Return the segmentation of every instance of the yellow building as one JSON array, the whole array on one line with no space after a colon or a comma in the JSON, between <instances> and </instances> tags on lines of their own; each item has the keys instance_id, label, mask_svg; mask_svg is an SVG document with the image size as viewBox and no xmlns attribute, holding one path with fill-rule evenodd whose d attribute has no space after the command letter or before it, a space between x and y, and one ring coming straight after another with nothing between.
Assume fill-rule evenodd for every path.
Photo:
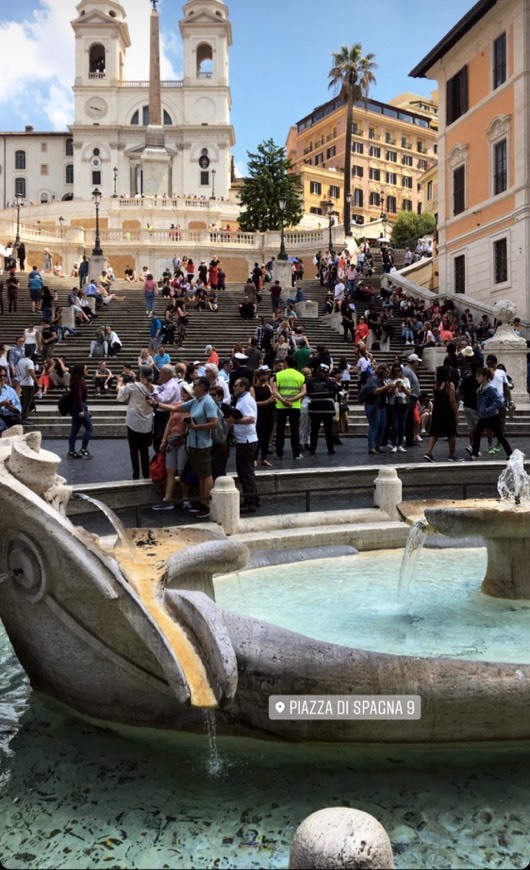
<instances>
[{"instance_id":1,"label":"yellow building","mask_svg":"<svg viewBox=\"0 0 530 870\"><path fill-rule=\"evenodd\" d=\"M530 316L528 292L530 229L529 119L528 115L530 59L527 46L530 29L530 4L525 0L480 0L470 10L409 74L415 77L426 77L438 81L440 101L438 148L439 167L438 190L438 244L440 288L468 294L489 304L506 297L515 300L522 317Z\"/></svg>"},{"instance_id":2,"label":"yellow building","mask_svg":"<svg viewBox=\"0 0 530 870\"><path fill-rule=\"evenodd\" d=\"M417 183L422 174L436 163L436 105L434 101L407 93L388 104L372 99L358 102L354 109L352 148L352 226L378 220L383 210L390 223L401 210L421 211L421 201ZM302 177L304 196L304 210L315 215L327 215L326 202L331 199L341 222L343 217L345 132L346 128L346 108L342 99L337 97L316 108L290 129L286 145L288 157ZM414 110L412 101L419 105Z\"/></svg>"}]
</instances>

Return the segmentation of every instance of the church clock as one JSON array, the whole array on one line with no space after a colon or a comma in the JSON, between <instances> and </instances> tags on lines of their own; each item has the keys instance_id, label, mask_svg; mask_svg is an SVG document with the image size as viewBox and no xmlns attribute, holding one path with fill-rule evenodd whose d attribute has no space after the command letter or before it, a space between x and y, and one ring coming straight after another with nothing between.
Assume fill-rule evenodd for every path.
<instances>
[{"instance_id":1,"label":"church clock","mask_svg":"<svg viewBox=\"0 0 530 870\"><path fill-rule=\"evenodd\" d=\"M85 102L85 110L87 115L94 120L98 120L104 117L107 112L108 108L106 101L100 97L92 97Z\"/></svg>"}]
</instances>

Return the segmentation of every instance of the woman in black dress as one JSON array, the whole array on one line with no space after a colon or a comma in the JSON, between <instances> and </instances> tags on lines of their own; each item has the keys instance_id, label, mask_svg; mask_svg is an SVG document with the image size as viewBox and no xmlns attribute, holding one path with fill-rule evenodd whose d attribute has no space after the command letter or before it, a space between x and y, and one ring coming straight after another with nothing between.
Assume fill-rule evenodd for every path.
<instances>
[{"instance_id":1,"label":"woman in black dress","mask_svg":"<svg viewBox=\"0 0 530 870\"><path fill-rule=\"evenodd\" d=\"M455 454L456 448L456 441L458 410L455 387L451 380L450 371L446 366L440 366L436 371L436 381L433 393L433 405L427 452L424 456L425 461L434 462L433 449L439 437L447 438L449 447L449 461L458 461Z\"/></svg>"},{"instance_id":2,"label":"woman in black dress","mask_svg":"<svg viewBox=\"0 0 530 870\"><path fill-rule=\"evenodd\" d=\"M271 375L271 371L268 366L264 365L258 368L254 377L254 382L250 392L256 402L258 411L257 417L256 428L258 439L258 455L262 455L260 465L266 467L272 467L272 463L268 459L268 452L275 420L275 403L269 383Z\"/></svg>"}]
</instances>

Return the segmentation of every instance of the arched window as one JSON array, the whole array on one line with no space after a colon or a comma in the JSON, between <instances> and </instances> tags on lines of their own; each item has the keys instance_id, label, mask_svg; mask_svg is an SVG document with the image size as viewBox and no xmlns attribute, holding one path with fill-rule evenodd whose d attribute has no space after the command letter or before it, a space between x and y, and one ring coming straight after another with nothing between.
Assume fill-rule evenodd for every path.
<instances>
[{"instance_id":1,"label":"arched window","mask_svg":"<svg viewBox=\"0 0 530 870\"><path fill-rule=\"evenodd\" d=\"M41 194L40 198L40 202L42 203L46 203L49 201L48 194L45 192Z\"/></svg>"},{"instance_id":2,"label":"arched window","mask_svg":"<svg viewBox=\"0 0 530 870\"><path fill-rule=\"evenodd\" d=\"M142 107L142 126L147 126L149 122L149 109L148 105ZM168 112L164 108L163 113L163 124L166 126L172 126L173 122L171 117ZM136 110L133 114L131 118L130 125L139 125L140 121L140 117L139 110Z\"/></svg>"},{"instance_id":3,"label":"arched window","mask_svg":"<svg viewBox=\"0 0 530 870\"><path fill-rule=\"evenodd\" d=\"M20 170L26 170L26 152L22 150L17 150L15 153L15 169Z\"/></svg>"},{"instance_id":4,"label":"arched window","mask_svg":"<svg viewBox=\"0 0 530 870\"><path fill-rule=\"evenodd\" d=\"M74 182L74 168L73 164L67 164L65 168L65 180L66 184L73 184Z\"/></svg>"},{"instance_id":5,"label":"arched window","mask_svg":"<svg viewBox=\"0 0 530 870\"><path fill-rule=\"evenodd\" d=\"M202 43L197 48L197 78L211 78L213 74L213 54L212 47L206 43Z\"/></svg>"},{"instance_id":6,"label":"arched window","mask_svg":"<svg viewBox=\"0 0 530 870\"><path fill-rule=\"evenodd\" d=\"M26 179L21 177L15 179L15 194L25 199L26 195Z\"/></svg>"},{"instance_id":7,"label":"arched window","mask_svg":"<svg viewBox=\"0 0 530 870\"><path fill-rule=\"evenodd\" d=\"M102 78L105 76L106 66L106 55L104 46L100 44L95 44L91 46L89 54L89 77Z\"/></svg>"},{"instance_id":8,"label":"arched window","mask_svg":"<svg viewBox=\"0 0 530 870\"><path fill-rule=\"evenodd\" d=\"M68 156L73 156L74 150L73 138L70 138L66 140L65 145L65 155Z\"/></svg>"}]
</instances>

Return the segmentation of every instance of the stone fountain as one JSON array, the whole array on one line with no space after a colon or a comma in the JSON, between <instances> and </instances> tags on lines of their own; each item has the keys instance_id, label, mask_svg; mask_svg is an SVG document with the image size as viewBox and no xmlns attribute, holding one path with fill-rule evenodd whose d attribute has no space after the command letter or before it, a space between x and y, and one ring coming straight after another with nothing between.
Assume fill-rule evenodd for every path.
<instances>
[{"instance_id":1,"label":"stone fountain","mask_svg":"<svg viewBox=\"0 0 530 870\"><path fill-rule=\"evenodd\" d=\"M73 525L65 515L71 490L57 472L60 457L41 449L40 434L12 430L0 440L0 509L4 520L0 545L0 615L14 649L36 690L71 712L107 727L146 727L167 731L204 731L204 709L215 709L216 733L302 741L418 743L483 740L517 740L530 738L530 665L388 654L316 640L264 621L221 609L211 597L211 575L239 569L246 563L247 547L226 537L214 526L157 530L141 529L115 544L107 543ZM399 721L353 719L288 721L269 717L269 696L288 695L422 695L422 718ZM504 510L513 517L521 510L515 506Z\"/></svg>"},{"instance_id":2,"label":"stone fountain","mask_svg":"<svg viewBox=\"0 0 530 870\"><path fill-rule=\"evenodd\" d=\"M530 573L528 569L530 562L530 479L524 468L524 454L519 450L515 450L509 460L507 467L500 475L497 487L501 500L474 499L427 505L424 510L425 517L432 530L451 537L479 536L483 538L487 551L487 569L481 588L484 593L496 597L512 599L530 599Z\"/></svg>"}]
</instances>

